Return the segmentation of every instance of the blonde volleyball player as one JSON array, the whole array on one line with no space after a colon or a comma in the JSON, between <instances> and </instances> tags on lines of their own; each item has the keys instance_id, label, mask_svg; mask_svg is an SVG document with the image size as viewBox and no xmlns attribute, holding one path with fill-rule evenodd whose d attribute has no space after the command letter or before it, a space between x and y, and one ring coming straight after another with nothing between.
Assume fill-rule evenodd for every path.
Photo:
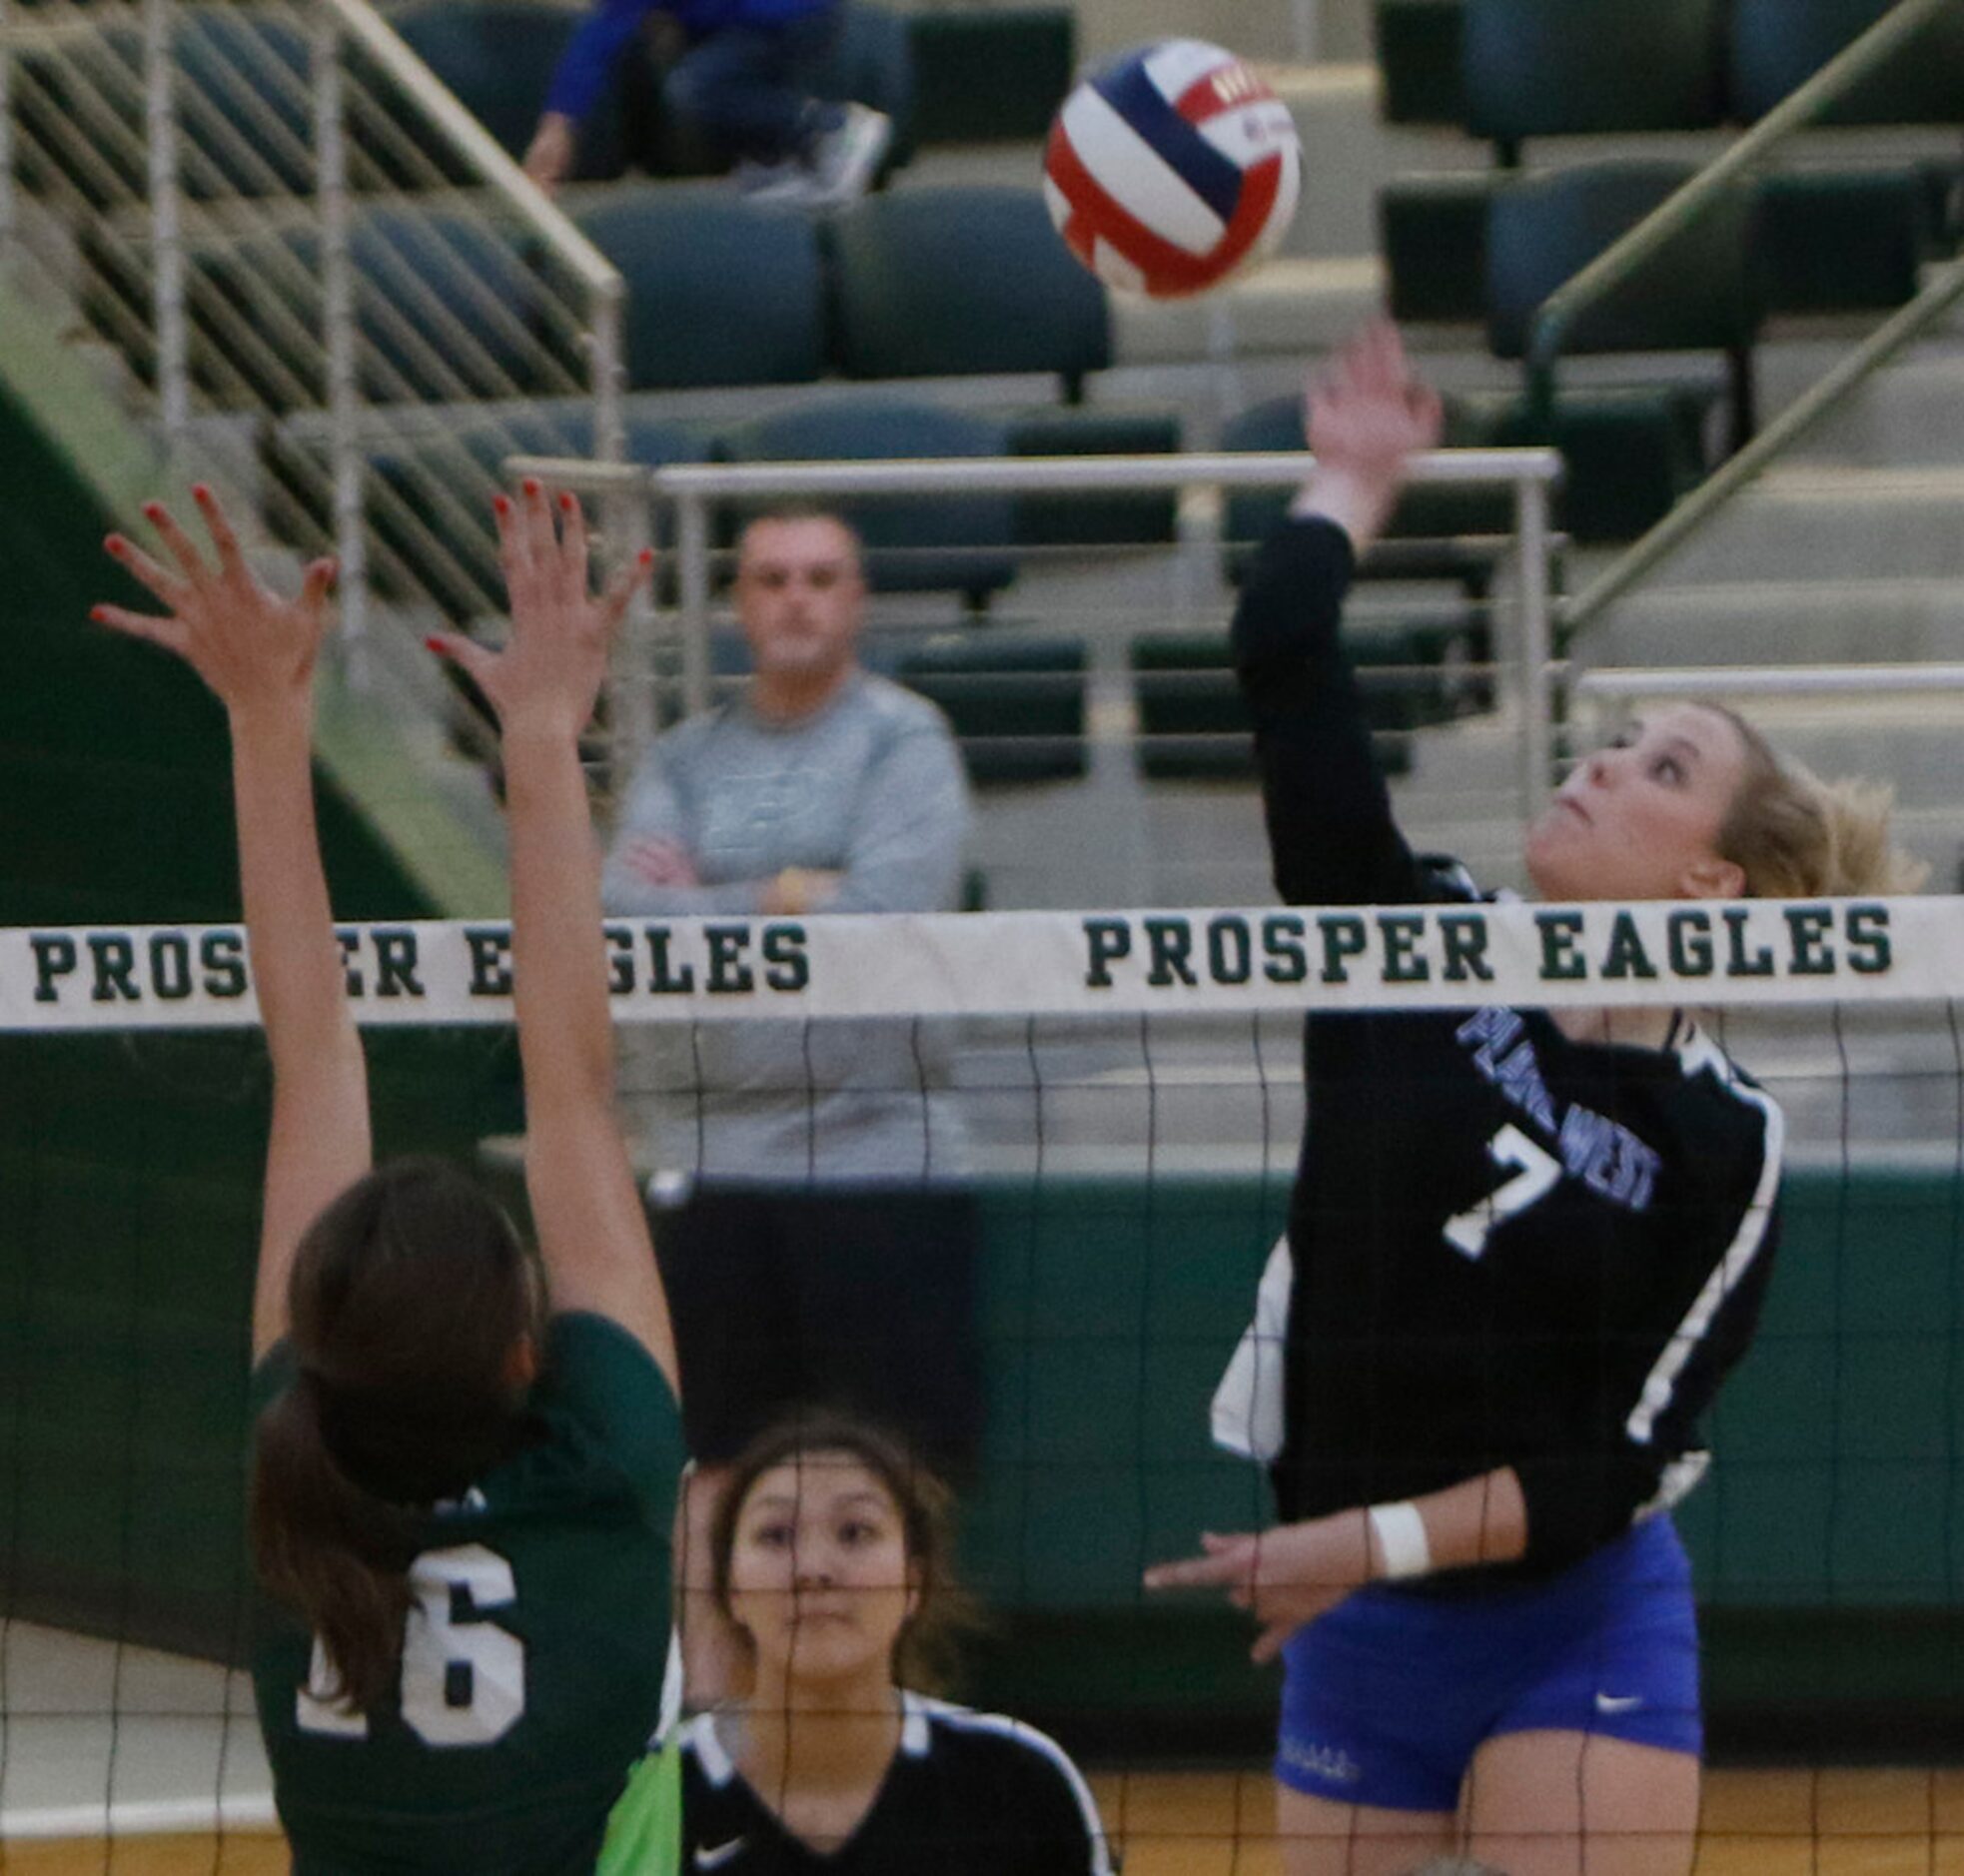
<instances>
[{"instance_id":1,"label":"blonde volleyball player","mask_svg":"<svg viewBox=\"0 0 1964 1876\"><path fill-rule=\"evenodd\" d=\"M1308 1125L1291 1213L1280 1448L1271 1455L1280 1522L1267 1532L1206 1537L1203 1555L1150 1570L1149 1586L1216 1585L1258 1619L1257 1658L1284 1660L1278 1818L1290 1876L1389 1876L1453 1848L1522 1876L1682 1876L1692 1861L1702 1739L1689 1567L1668 1512L1704 1467L1697 1420L1750 1341L1773 1257L1782 1131L1779 1109L1679 1010L1583 1013L1499 1007L1432 1015L1311 1017L1306 1030ZM1308 399L1316 472L1249 578L1234 625L1237 664L1252 710L1277 887L1289 903L1403 903L1473 896L1460 868L1414 855L1395 824L1338 630L1352 567L1394 508L1410 456L1438 444L1441 413L1386 324L1360 339ZM1875 797L1792 773L1728 710L1671 707L1578 764L1527 837L1525 868L1540 894L1563 901L1868 893L1908 884Z\"/></svg>"},{"instance_id":2,"label":"blonde volleyball player","mask_svg":"<svg viewBox=\"0 0 1964 1876\"><path fill-rule=\"evenodd\" d=\"M275 1085L253 1329L256 1413L252 1541L268 1607L255 1648L255 1683L280 1813L300 1876L408 1870L489 1876L591 1872L611 1806L657 1717L668 1642L669 1537L682 1458L671 1334L638 1196L615 1122L596 854L576 751L629 583L589 599L583 523L568 497L561 532L535 484L518 511L499 503L513 632L501 655L454 646L499 713L509 791L517 1028L528 1117L526 1179L540 1252L529 1254L498 1207L461 1171L431 1159L373 1165L364 1053L350 1016L316 832L311 757L314 670L327 628L330 562L310 566L298 598L282 599L254 578L219 502L199 488L215 566L160 504L145 509L163 544L162 560L113 535L107 551L163 602L165 617L99 607L96 619L177 653L217 692L230 722L244 905Z\"/></svg>"}]
</instances>

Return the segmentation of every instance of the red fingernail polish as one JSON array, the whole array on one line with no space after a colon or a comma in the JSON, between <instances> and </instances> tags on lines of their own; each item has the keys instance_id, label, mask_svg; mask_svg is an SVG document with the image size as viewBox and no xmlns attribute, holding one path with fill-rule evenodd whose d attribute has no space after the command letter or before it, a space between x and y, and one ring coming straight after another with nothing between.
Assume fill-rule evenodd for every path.
<instances>
[{"instance_id":1,"label":"red fingernail polish","mask_svg":"<svg viewBox=\"0 0 1964 1876\"><path fill-rule=\"evenodd\" d=\"M106 622L106 608L102 606L96 606L91 609L88 615L92 622L102 623Z\"/></svg>"},{"instance_id":2,"label":"red fingernail polish","mask_svg":"<svg viewBox=\"0 0 1964 1876\"><path fill-rule=\"evenodd\" d=\"M124 542L120 535L113 533L105 537L104 544L105 550L112 554L118 554L123 550Z\"/></svg>"},{"instance_id":3,"label":"red fingernail polish","mask_svg":"<svg viewBox=\"0 0 1964 1876\"><path fill-rule=\"evenodd\" d=\"M493 503L494 511L501 516L508 513L510 504L508 498L500 493L494 496Z\"/></svg>"},{"instance_id":4,"label":"red fingernail polish","mask_svg":"<svg viewBox=\"0 0 1964 1876\"><path fill-rule=\"evenodd\" d=\"M573 510L575 504L573 496L568 492L562 492L559 497L559 504L562 510L569 513Z\"/></svg>"},{"instance_id":5,"label":"red fingernail polish","mask_svg":"<svg viewBox=\"0 0 1964 1876\"><path fill-rule=\"evenodd\" d=\"M209 500L212 492L208 484L200 482L193 485L193 496L201 501Z\"/></svg>"},{"instance_id":6,"label":"red fingernail polish","mask_svg":"<svg viewBox=\"0 0 1964 1876\"><path fill-rule=\"evenodd\" d=\"M144 503L142 510L146 517L154 520L160 517L163 511L162 503L154 501Z\"/></svg>"},{"instance_id":7,"label":"red fingernail polish","mask_svg":"<svg viewBox=\"0 0 1964 1876\"><path fill-rule=\"evenodd\" d=\"M645 547L640 550L637 558L638 564L644 567L652 564L655 558L654 549Z\"/></svg>"},{"instance_id":8,"label":"red fingernail polish","mask_svg":"<svg viewBox=\"0 0 1964 1876\"><path fill-rule=\"evenodd\" d=\"M424 640L425 647L435 655L447 658L451 656L451 649L445 641L435 636L427 636Z\"/></svg>"},{"instance_id":9,"label":"red fingernail polish","mask_svg":"<svg viewBox=\"0 0 1964 1876\"><path fill-rule=\"evenodd\" d=\"M526 477L522 483L523 492L529 496L537 494L540 490L540 484L536 478Z\"/></svg>"}]
</instances>

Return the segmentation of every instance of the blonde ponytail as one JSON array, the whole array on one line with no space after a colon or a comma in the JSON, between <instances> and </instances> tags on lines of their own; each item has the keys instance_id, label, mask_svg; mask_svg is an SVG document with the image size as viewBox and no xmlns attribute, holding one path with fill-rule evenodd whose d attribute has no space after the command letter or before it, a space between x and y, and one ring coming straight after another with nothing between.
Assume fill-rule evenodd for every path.
<instances>
[{"instance_id":1,"label":"blonde ponytail","mask_svg":"<svg viewBox=\"0 0 1964 1876\"><path fill-rule=\"evenodd\" d=\"M1761 734L1732 710L1715 706L1739 733L1746 754L1745 772L1718 834L1718 853L1743 868L1747 897L1802 898L1906 894L1920 889L1931 869L1894 843L1889 822L1895 794L1889 786L1856 779L1825 782L1797 763L1778 758Z\"/></svg>"}]
</instances>

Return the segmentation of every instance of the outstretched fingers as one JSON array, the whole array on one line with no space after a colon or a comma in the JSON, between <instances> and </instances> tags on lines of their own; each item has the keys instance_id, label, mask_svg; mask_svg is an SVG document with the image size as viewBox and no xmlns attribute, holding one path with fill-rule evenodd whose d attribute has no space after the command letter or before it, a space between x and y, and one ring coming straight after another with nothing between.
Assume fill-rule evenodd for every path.
<instances>
[{"instance_id":1,"label":"outstretched fingers","mask_svg":"<svg viewBox=\"0 0 1964 1876\"><path fill-rule=\"evenodd\" d=\"M191 595L192 588L187 582L169 571L126 536L113 531L104 540L104 550L174 613L180 611Z\"/></svg>"},{"instance_id":2,"label":"outstretched fingers","mask_svg":"<svg viewBox=\"0 0 1964 1876\"><path fill-rule=\"evenodd\" d=\"M200 550L185 532L167 506L159 500L145 503L142 510L187 581L194 585L209 577L209 569Z\"/></svg>"},{"instance_id":3,"label":"outstretched fingers","mask_svg":"<svg viewBox=\"0 0 1964 1876\"><path fill-rule=\"evenodd\" d=\"M98 604L88 614L93 622L158 645L181 656L188 652L190 641L189 629L177 618L138 613L111 604Z\"/></svg>"},{"instance_id":4,"label":"outstretched fingers","mask_svg":"<svg viewBox=\"0 0 1964 1876\"><path fill-rule=\"evenodd\" d=\"M210 484L196 483L192 491L215 547L221 572L230 578L246 573L246 566L243 551L230 519Z\"/></svg>"},{"instance_id":5,"label":"outstretched fingers","mask_svg":"<svg viewBox=\"0 0 1964 1876\"><path fill-rule=\"evenodd\" d=\"M652 578L655 556L652 548L642 548L631 565L618 572L609 583L600 602L602 628L610 639L617 629L637 591L647 585Z\"/></svg>"},{"instance_id":6,"label":"outstretched fingers","mask_svg":"<svg viewBox=\"0 0 1964 1876\"><path fill-rule=\"evenodd\" d=\"M589 565L589 539L582 507L576 496L570 490L561 490L557 496L559 519L558 551L563 580L569 596L583 599L588 589Z\"/></svg>"}]
</instances>

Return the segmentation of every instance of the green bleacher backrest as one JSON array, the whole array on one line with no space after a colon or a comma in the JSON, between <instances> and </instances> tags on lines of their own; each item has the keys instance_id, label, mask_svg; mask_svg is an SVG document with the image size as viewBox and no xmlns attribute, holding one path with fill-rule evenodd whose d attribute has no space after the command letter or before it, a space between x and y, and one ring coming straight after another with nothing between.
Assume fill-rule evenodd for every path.
<instances>
[{"instance_id":1,"label":"green bleacher backrest","mask_svg":"<svg viewBox=\"0 0 1964 1876\"><path fill-rule=\"evenodd\" d=\"M1499 358L1521 357L1537 310L1553 293L1683 186L1694 172L1689 164L1652 161L1616 161L1576 165L1530 176L1492 195L1487 207L1486 282L1488 345ZM1749 255L1750 196L1742 187L1686 227L1628 280L1581 316L1563 339L1566 353L1725 349L1750 345L1758 325Z\"/></svg>"},{"instance_id":2,"label":"green bleacher backrest","mask_svg":"<svg viewBox=\"0 0 1964 1876\"><path fill-rule=\"evenodd\" d=\"M1480 323L1485 317L1486 228L1489 197L1508 182L1503 173L1456 173L1396 178L1381 190L1378 201L1381 247L1388 275L1389 311L1399 323Z\"/></svg>"},{"instance_id":3,"label":"green bleacher backrest","mask_svg":"<svg viewBox=\"0 0 1964 1876\"><path fill-rule=\"evenodd\" d=\"M1049 547L1165 544L1175 539L1178 497L1172 490L1161 493L1026 491L1016 496L1016 537L1021 543ZM1035 457L1174 455L1182 448L1179 416L1167 411L1126 411L1103 407L1063 407L1026 412L1010 423L1007 446L1012 455Z\"/></svg>"},{"instance_id":4,"label":"green bleacher backrest","mask_svg":"<svg viewBox=\"0 0 1964 1876\"><path fill-rule=\"evenodd\" d=\"M958 739L971 781L978 785L1077 778L1086 772L1086 646L1080 637L1009 635L982 627L933 634L885 652L885 665L895 679L934 701L947 715Z\"/></svg>"},{"instance_id":5,"label":"green bleacher backrest","mask_svg":"<svg viewBox=\"0 0 1964 1876\"><path fill-rule=\"evenodd\" d=\"M834 259L835 358L844 376L863 379L1041 373L1057 375L1074 402L1088 373L1105 369L1113 360L1110 321L1104 291L1058 239L1039 190L993 185L950 185L869 196L835 219L828 230Z\"/></svg>"},{"instance_id":6,"label":"green bleacher backrest","mask_svg":"<svg viewBox=\"0 0 1964 1876\"><path fill-rule=\"evenodd\" d=\"M1921 265L1937 251L1937 236L1926 179L1912 166L1826 172L1810 170L1766 177L1761 181L1753 231L1759 297L1769 313L1793 315L1877 310L1902 305L1917 294Z\"/></svg>"},{"instance_id":7,"label":"green bleacher backrest","mask_svg":"<svg viewBox=\"0 0 1964 1876\"><path fill-rule=\"evenodd\" d=\"M865 545L867 578L876 591L958 591L977 604L1013 581L1017 572L1013 497L1003 492L847 497L829 503L855 524ZM719 453L736 463L1000 457L1006 450L1005 428L1001 421L939 406L868 397L815 403L762 417L724 430L718 440ZM723 518L731 533L742 517L732 512Z\"/></svg>"},{"instance_id":8,"label":"green bleacher backrest","mask_svg":"<svg viewBox=\"0 0 1964 1876\"><path fill-rule=\"evenodd\" d=\"M647 186L622 190L576 217L577 225L621 274L626 285L625 356L629 386L635 390L801 383L816 380L825 368L824 270L812 219L796 210L747 204L720 187Z\"/></svg>"},{"instance_id":9,"label":"green bleacher backrest","mask_svg":"<svg viewBox=\"0 0 1964 1876\"><path fill-rule=\"evenodd\" d=\"M1052 116L1070 89L1076 65L1075 13L1069 7L1012 6L975 10L913 13L910 18L917 91L917 134L920 142L942 144L1034 140L1045 136Z\"/></svg>"},{"instance_id":10,"label":"green bleacher backrest","mask_svg":"<svg viewBox=\"0 0 1964 1876\"><path fill-rule=\"evenodd\" d=\"M1891 8L1896 0L1730 0L1727 79L1732 113L1745 122L1764 115ZM1922 31L1836 105L1824 121L1839 124L1934 122L1964 123L1964 8L1952 7L1939 13Z\"/></svg>"},{"instance_id":11,"label":"green bleacher backrest","mask_svg":"<svg viewBox=\"0 0 1964 1876\"><path fill-rule=\"evenodd\" d=\"M1467 129L1508 145L1530 137L1705 128L1722 121L1719 0L1467 0L1463 68Z\"/></svg>"},{"instance_id":12,"label":"green bleacher backrest","mask_svg":"<svg viewBox=\"0 0 1964 1876\"><path fill-rule=\"evenodd\" d=\"M1377 0L1373 12L1374 45L1382 82L1382 107L1385 120L1394 124L1465 125L1466 109L1463 72L1466 0Z\"/></svg>"}]
</instances>

